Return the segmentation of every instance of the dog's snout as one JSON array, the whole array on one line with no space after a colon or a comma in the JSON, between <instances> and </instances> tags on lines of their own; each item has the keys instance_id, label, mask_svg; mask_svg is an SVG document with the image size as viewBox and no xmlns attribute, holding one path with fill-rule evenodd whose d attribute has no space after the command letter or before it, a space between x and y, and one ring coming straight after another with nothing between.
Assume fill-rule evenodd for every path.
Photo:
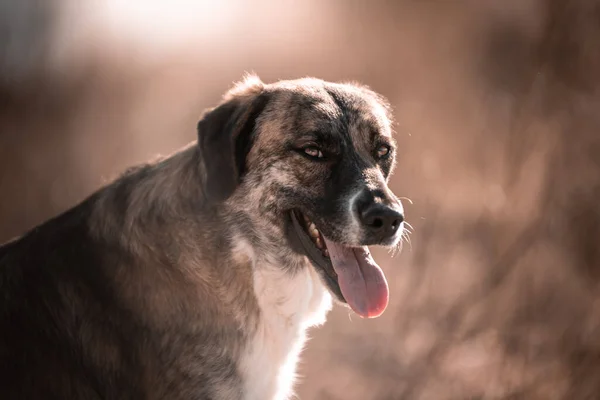
<instances>
[{"instance_id":1,"label":"dog's snout","mask_svg":"<svg viewBox=\"0 0 600 400\"><path fill-rule=\"evenodd\" d=\"M355 210L363 231L366 235L367 241L380 242L384 242L394 237L400 228L404 218L402 207L397 205L391 201L386 201L387 197L376 196L369 192L361 194L355 204Z\"/></svg>"},{"instance_id":2,"label":"dog's snout","mask_svg":"<svg viewBox=\"0 0 600 400\"><path fill-rule=\"evenodd\" d=\"M364 228L382 238L388 238L392 236L396 233L404 219L403 214L392 208L380 203L371 203L359 211L360 220Z\"/></svg>"}]
</instances>

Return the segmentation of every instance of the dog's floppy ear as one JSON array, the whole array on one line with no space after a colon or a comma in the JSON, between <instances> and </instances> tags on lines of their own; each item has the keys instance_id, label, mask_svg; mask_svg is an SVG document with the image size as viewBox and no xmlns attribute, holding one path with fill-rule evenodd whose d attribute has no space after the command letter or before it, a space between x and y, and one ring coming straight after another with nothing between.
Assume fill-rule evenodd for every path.
<instances>
[{"instance_id":1,"label":"dog's floppy ear","mask_svg":"<svg viewBox=\"0 0 600 400\"><path fill-rule=\"evenodd\" d=\"M204 193L208 202L214 203L226 200L233 192L240 182L245 172L246 164L246 157L250 150L254 140L256 120L264 109L268 101L267 93L263 90L263 85L258 79L253 77L239 84L227 94L223 103L215 108L207 112L198 123L198 143L200 155L204 168Z\"/></svg>"}]
</instances>

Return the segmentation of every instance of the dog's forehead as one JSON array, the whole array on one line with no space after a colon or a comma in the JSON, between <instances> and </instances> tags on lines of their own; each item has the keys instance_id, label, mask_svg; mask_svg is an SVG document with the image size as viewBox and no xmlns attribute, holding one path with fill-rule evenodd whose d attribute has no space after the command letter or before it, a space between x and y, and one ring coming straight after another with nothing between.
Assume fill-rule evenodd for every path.
<instances>
[{"instance_id":1,"label":"dog's forehead","mask_svg":"<svg viewBox=\"0 0 600 400\"><path fill-rule=\"evenodd\" d=\"M324 133L338 134L342 132L348 133L353 141L370 141L375 135L391 136L391 128L386 104L374 92L351 84L336 84L313 79L304 79L295 81L284 81L275 86L272 110L279 110L278 120L282 123L281 129L299 134L309 131L317 131Z\"/></svg>"}]
</instances>

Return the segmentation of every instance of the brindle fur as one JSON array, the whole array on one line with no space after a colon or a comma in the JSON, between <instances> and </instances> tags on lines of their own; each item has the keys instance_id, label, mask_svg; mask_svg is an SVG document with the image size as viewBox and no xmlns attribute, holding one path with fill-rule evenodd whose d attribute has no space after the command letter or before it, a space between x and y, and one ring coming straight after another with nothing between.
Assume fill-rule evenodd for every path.
<instances>
[{"instance_id":1,"label":"brindle fur","mask_svg":"<svg viewBox=\"0 0 600 400\"><path fill-rule=\"evenodd\" d=\"M298 209L308 215L330 239L350 245L372 244L377 241L361 232L348 211L349 199L361 188L367 188L367 201L399 204L386 185L395 157L378 163L372 156L379 136L391 142L390 119L385 101L369 89L355 84L334 84L311 78L266 85L251 75L228 92L219 106L205 113L198 125L199 141L163 160L131 170L78 205L0 248L0 399L246 399L239 362L263 315L254 290L254 272L271 265L292 276L311 266L290 236L289 210ZM325 162L310 161L296 149L308 140L318 142L333 155ZM242 242L251 247L251 252L236 251Z\"/></svg>"}]
</instances>

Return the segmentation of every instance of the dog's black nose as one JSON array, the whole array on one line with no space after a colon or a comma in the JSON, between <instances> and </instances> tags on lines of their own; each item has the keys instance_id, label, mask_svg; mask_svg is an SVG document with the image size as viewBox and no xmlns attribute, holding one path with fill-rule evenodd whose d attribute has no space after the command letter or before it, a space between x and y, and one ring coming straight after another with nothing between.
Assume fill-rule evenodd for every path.
<instances>
[{"instance_id":1,"label":"dog's black nose","mask_svg":"<svg viewBox=\"0 0 600 400\"><path fill-rule=\"evenodd\" d=\"M386 239L391 237L396 233L404 219L403 214L395 209L380 203L373 202L360 210L359 211L359 216L364 228L374 235L382 239Z\"/></svg>"}]
</instances>

